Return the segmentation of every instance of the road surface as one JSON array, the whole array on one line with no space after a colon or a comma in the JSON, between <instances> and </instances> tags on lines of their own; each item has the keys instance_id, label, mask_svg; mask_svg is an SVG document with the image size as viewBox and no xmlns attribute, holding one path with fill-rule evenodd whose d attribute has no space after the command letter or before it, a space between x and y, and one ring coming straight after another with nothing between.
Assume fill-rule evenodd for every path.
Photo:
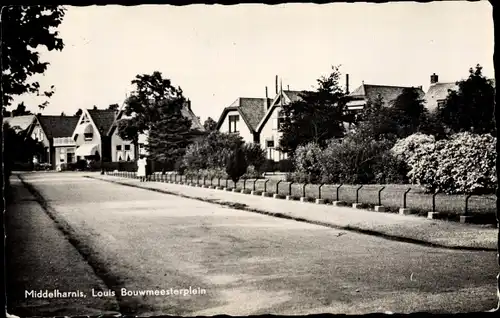
<instances>
[{"instance_id":1,"label":"road surface","mask_svg":"<svg viewBox=\"0 0 500 318\"><path fill-rule=\"evenodd\" d=\"M20 213L18 208L15 217L32 226L16 229L17 238L28 237L33 229L38 229L40 237L48 234L45 228L55 225L30 217L30 213L47 213L61 233L59 239L42 239L45 254L56 262L60 261L52 245L63 239L70 242L81 257L75 261L92 268L98 282L88 282L89 275L75 273L73 288L79 288L89 295L81 310L105 310L137 315L204 315L299 314L332 313L361 314L375 312L458 312L485 311L496 307L496 254L492 252L476 252L439 249L386 240L381 238L237 210L213 204L87 178L81 173L30 173L23 176L25 182L33 186L47 202L47 208ZM25 289L31 289L30 282L25 280L26 272L36 275L37 259L30 266L11 266L20 263L16 251L10 253L7 266L12 280ZM16 303L13 314L33 307L33 300L23 299L19 292L11 292L9 303ZM53 280L48 279L44 289L54 289ZM100 295L92 298L92 289ZM57 315L64 315L64 308ZM145 296L141 294L158 293Z\"/></svg>"}]
</instances>

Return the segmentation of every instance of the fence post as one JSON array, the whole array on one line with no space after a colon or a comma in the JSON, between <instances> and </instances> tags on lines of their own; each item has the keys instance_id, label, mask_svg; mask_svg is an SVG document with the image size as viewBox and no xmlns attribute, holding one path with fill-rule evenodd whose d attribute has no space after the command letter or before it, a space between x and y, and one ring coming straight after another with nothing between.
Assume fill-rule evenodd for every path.
<instances>
[{"instance_id":1,"label":"fence post","mask_svg":"<svg viewBox=\"0 0 500 318\"><path fill-rule=\"evenodd\" d=\"M342 185L344 184L340 184L336 189L336 201L339 201L339 191L340 187L344 186Z\"/></svg>"},{"instance_id":2,"label":"fence post","mask_svg":"<svg viewBox=\"0 0 500 318\"><path fill-rule=\"evenodd\" d=\"M228 183L229 179L228 178L224 179L226 180L225 184L225 188L228 189Z\"/></svg>"},{"instance_id":3,"label":"fence post","mask_svg":"<svg viewBox=\"0 0 500 318\"><path fill-rule=\"evenodd\" d=\"M378 192L378 204L379 206L383 205L381 203L381 193L385 188L385 186L383 186Z\"/></svg>"},{"instance_id":4,"label":"fence post","mask_svg":"<svg viewBox=\"0 0 500 318\"><path fill-rule=\"evenodd\" d=\"M362 185L360 186L356 189L356 202L354 203L359 203L358 200L359 194L359 190L364 186Z\"/></svg>"},{"instance_id":5,"label":"fence post","mask_svg":"<svg viewBox=\"0 0 500 318\"><path fill-rule=\"evenodd\" d=\"M303 193L302 197L305 197L305 190L307 183L304 183L303 188L302 186L303 190L302 188L302 195Z\"/></svg>"},{"instance_id":6,"label":"fence post","mask_svg":"<svg viewBox=\"0 0 500 318\"><path fill-rule=\"evenodd\" d=\"M206 176L204 176L203 179L203 186L207 185L206 184Z\"/></svg>"},{"instance_id":7,"label":"fence post","mask_svg":"<svg viewBox=\"0 0 500 318\"><path fill-rule=\"evenodd\" d=\"M284 180L279 180L276 185L276 194L279 194L279 184Z\"/></svg>"},{"instance_id":8,"label":"fence post","mask_svg":"<svg viewBox=\"0 0 500 318\"><path fill-rule=\"evenodd\" d=\"M290 182L289 187L289 196L291 196L292 188L292 184L295 182L291 181L293 182Z\"/></svg>"},{"instance_id":9,"label":"fence post","mask_svg":"<svg viewBox=\"0 0 500 318\"><path fill-rule=\"evenodd\" d=\"M404 192L403 199L403 208L406 208L407 198L407 194L410 192L411 188L408 188L408 190Z\"/></svg>"},{"instance_id":10,"label":"fence post","mask_svg":"<svg viewBox=\"0 0 500 318\"><path fill-rule=\"evenodd\" d=\"M464 216L468 216L468 203L469 199L472 195L473 194L468 194L466 197L465 203L465 207Z\"/></svg>"},{"instance_id":11,"label":"fence post","mask_svg":"<svg viewBox=\"0 0 500 318\"><path fill-rule=\"evenodd\" d=\"M247 179L245 177L243 180L243 190L246 190L246 183Z\"/></svg>"},{"instance_id":12,"label":"fence post","mask_svg":"<svg viewBox=\"0 0 500 318\"><path fill-rule=\"evenodd\" d=\"M220 187L220 183L221 177L219 177L218 180L218 187Z\"/></svg>"},{"instance_id":13,"label":"fence post","mask_svg":"<svg viewBox=\"0 0 500 318\"><path fill-rule=\"evenodd\" d=\"M253 183L253 191L255 191L256 187L256 183L258 179L256 178Z\"/></svg>"},{"instance_id":14,"label":"fence post","mask_svg":"<svg viewBox=\"0 0 500 318\"><path fill-rule=\"evenodd\" d=\"M267 192L267 183L269 180L270 179L266 179L266 181L264 183L264 193Z\"/></svg>"},{"instance_id":15,"label":"fence post","mask_svg":"<svg viewBox=\"0 0 500 318\"><path fill-rule=\"evenodd\" d=\"M432 197L432 212L436 212L435 207L435 198L438 193L440 192L438 191L439 192L435 192Z\"/></svg>"},{"instance_id":16,"label":"fence post","mask_svg":"<svg viewBox=\"0 0 500 318\"><path fill-rule=\"evenodd\" d=\"M196 185L199 185L200 176L198 173L197 178Z\"/></svg>"},{"instance_id":17,"label":"fence post","mask_svg":"<svg viewBox=\"0 0 500 318\"><path fill-rule=\"evenodd\" d=\"M318 199L321 199L321 193L322 195L321 190L321 189L324 184L322 182L319 186L318 191Z\"/></svg>"}]
</instances>

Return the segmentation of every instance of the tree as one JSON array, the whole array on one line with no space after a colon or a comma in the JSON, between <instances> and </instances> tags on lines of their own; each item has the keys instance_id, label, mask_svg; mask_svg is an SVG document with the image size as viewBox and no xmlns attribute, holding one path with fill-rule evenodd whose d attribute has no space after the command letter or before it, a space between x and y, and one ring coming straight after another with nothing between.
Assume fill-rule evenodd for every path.
<instances>
[{"instance_id":1,"label":"tree","mask_svg":"<svg viewBox=\"0 0 500 318\"><path fill-rule=\"evenodd\" d=\"M262 148L259 144L251 143L246 143L243 145L243 149L247 163L255 168L256 171L260 171L260 170L266 159L265 151Z\"/></svg>"},{"instance_id":2,"label":"tree","mask_svg":"<svg viewBox=\"0 0 500 318\"><path fill-rule=\"evenodd\" d=\"M62 6L35 5L31 6L15 6L3 7L2 14L2 27L4 31L2 35L2 81L1 85L3 94L2 102L4 108L10 105L14 97L27 93L35 93L49 98L54 94L52 85L50 90L42 93L39 81L29 80L33 75L45 73L49 62L42 62L36 49L40 46L44 46L50 51L63 49L64 45L56 29L62 22L65 11ZM47 101L39 106L42 110L48 103Z\"/></svg>"},{"instance_id":3,"label":"tree","mask_svg":"<svg viewBox=\"0 0 500 318\"><path fill-rule=\"evenodd\" d=\"M177 153L177 150L185 148L185 142L174 136L174 134L178 134L182 138L191 141L190 133L191 129L183 118L181 112L186 100L182 93L181 88L172 86L171 81L163 78L161 72L155 71L152 75L145 74L136 76L132 83L136 88L125 101L124 114L130 118L120 120L118 127L118 133L120 137L126 140L131 140L136 148L138 147L138 136L148 131L148 140L151 157L162 161L167 159L166 155L173 152ZM160 122L167 127L162 129ZM162 140L159 138L171 138L168 140Z\"/></svg>"},{"instance_id":4,"label":"tree","mask_svg":"<svg viewBox=\"0 0 500 318\"><path fill-rule=\"evenodd\" d=\"M398 132L398 126L396 121L390 108L384 106L383 97L379 96L373 100L369 100L364 108L359 115L356 124L355 133L367 139L373 139L377 141L388 140L395 140Z\"/></svg>"},{"instance_id":5,"label":"tree","mask_svg":"<svg viewBox=\"0 0 500 318\"><path fill-rule=\"evenodd\" d=\"M345 107L347 101L343 90L339 84L340 73L337 67L332 67L333 71L329 76L317 79L319 86L316 92L301 92L300 99L282 107L284 120L280 128L283 133L279 145L281 150L292 156L295 150L298 146L313 142L321 146L325 146L328 140L335 137L342 137L344 133L343 121L347 118Z\"/></svg>"},{"instance_id":6,"label":"tree","mask_svg":"<svg viewBox=\"0 0 500 318\"><path fill-rule=\"evenodd\" d=\"M467 79L457 82L458 87L458 91L451 91L448 95L443 107L438 109L438 116L443 123L454 133L463 132L467 131L480 134L490 133L496 137L496 126L494 118L495 90L493 81L483 76L482 71L482 67L478 64L475 69L469 68L469 76Z\"/></svg>"},{"instance_id":7,"label":"tree","mask_svg":"<svg viewBox=\"0 0 500 318\"><path fill-rule=\"evenodd\" d=\"M205 121L203 125L205 130L208 131L212 131L216 130L217 122L210 117L208 117Z\"/></svg>"},{"instance_id":8,"label":"tree","mask_svg":"<svg viewBox=\"0 0 500 318\"><path fill-rule=\"evenodd\" d=\"M83 113L82 109L78 109L74 116L79 116L77 117L81 116L82 112Z\"/></svg>"},{"instance_id":9,"label":"tree","mask_svg":"<svg viewBox=\"0 0 500 318\"><path fill-rule=\"evenodd\" d=\"M119 105L117 104L112 104L108 106L108 110L118 111L117 110L119 109Z\"/></svg>"},{"instance_id":10,"label":"tree","mask_svg":"<svg viewBox=\"0 0 500 318\"><path fill-rule=\"evenodd\" d=\"M424 105L424 101L421 96L418 89L412 88L404 88L402 92L391 104L390 112L393 119L396 123L398 127L397 134L399 138L404 138L412 134L417 132L420 126L422 118L428 113Z\"/></svg>"},{"instance_id":11,"label":"tree","mask_svg":"<svg viewBox=\"0 0 500 318\"><path fill-rule=\"evenodd\" d=\"M246 173L248 166L245 156L245 154L241 146L237 146L233 148L232 152L227 159L226 172L233 182L236 184L242 176Z\"/></svg>"},{"instance_id":12,"label":"tree","mask_svg":"<svg viewBox=\"0 0 500 318\"><path fill-rule=\"evenodd\" d=\"M156 122L151 123L148 135L148 140L147 149L152 159L162 163L167 166L173 166L185 153L187 147L192 141L191 120L183 116L181 110L183 106L183 99L172 99L163 101L159 106L161 116Z\"/></svg>"}]
</instances>

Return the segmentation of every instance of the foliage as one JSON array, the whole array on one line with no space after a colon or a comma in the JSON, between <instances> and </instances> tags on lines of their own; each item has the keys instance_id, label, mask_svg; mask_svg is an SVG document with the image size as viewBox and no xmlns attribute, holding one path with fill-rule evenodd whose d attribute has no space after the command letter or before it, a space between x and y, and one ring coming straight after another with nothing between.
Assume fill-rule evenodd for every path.
<instances>
[{"instance_id":1,"label":"foliage","mask_svg":"<svg viewBox=\"0 0 500 318\"><path fill-rule=\"evenodd\" d=\"M320 157L321 167L322 182L327 183L367 184L376 182L378 180L385 180L390 175L394 174L393 170L388 171L384 170L384 159L387 160L386 154L391 143L387 141L378 141L371 139L366 139L362 135L354 134L350 134L342 140L331 140L322 152Z\"/></svg>"},{"instance_id":2,"label":"foliage","mask_svg":"<svg viewBox=\"0 0 500 318\"><path fill-rule=\"evenodd\" d=\"M15 116L32 115L32 112L26 109L24 102L22 102L18 104L18 105L15 110L9 111L7 111L4 107L3 111L3 115L4 117L11 116Z\"/></svg>"},{"instance_id":3,"label":"foliage","mask_svg":"<svg viewBox=\"0 0 500 318\"><path fill-rule=\"evenodd\" d=\"M496 170L496 139L489 134L480 135L466 132L452 135L450 138L432 142L430 138L411 136L407 138L419 139L420 142L409 141L404 140L393 148L394 152L403 155L401 149L412 149L404 154L410 169L408 176L411 182L423 185L431 192L444 192L449 194L468 193L481 193L492 191L496 186L497 181Z\"/></svg>"},{"instance_id":4,"label":"foliage","mask_svg":"<svg viewBox=\"0 0 500 318\"><path fill-rule=\"evenodd\" d=\"M191 178L195 179L198 177L202 178L205 177L209 180L213 178L217 178L226 179L228 178L228 176L225 170L226 169L221 168L201 169L192 169L189 167L190 168L186 170L184 174L187 178Z\"/></svg>"},{"instance_id":5,"label":"foliage","mask_svg":"<svg viewBox=\"0 0 500 318\"><path fill-rule=\"evenodd\" d=\"M397 122L393 115L391 108L384 106L383 97L379 96L373 100L369 100L364 108L358 116L354 131L356 134L365 138L370 138L378 141L385 140L394 140L397 138L398 128Z\"/></svg>"},{"instance_id":6,"label":"foliage","mask_svg":"<svg viewBox=\"0 0 500 318\"><path fill-rule=\"evenodd\" d=\"M260 171L262 170L260 170L266 159L265 152L259 144L251 143L245 143L243 146L243 150L245 154L246 160L249 165L254 167L255 170Z\"/></svg>"},{"instance_id":7,"label":"foliage","mask_svg":"<svg viewBox=\"0 0 500 318\"><path fill-rule=\"evenodd\" d=\"M108 106L108 110L118 111L117 110L119 109L119 105L117 104L112 104Z\"/></svg>"},{"instance_id":8,"label":"foliage","mask_svg":"<svg viewBox=\"0 0 500 318\"><path fill-rule=\"evenodd\" d=\"M244 142L241 136L234 134L224 133L217 131L212 131L201 139L189 145L183 158L184 164L192 170L215 168L224 168L225 166L227 157L231 154L231 149L242 146Z\"/></svg>"},{"instance_id":9,"label":"foliage","mask_svg":"<svg viewBox=\"0 0 500 318\"><path fill-rule=\"evenodd\" d=\"M340 74L338 67L332 67L333 71L328 77L323 77L317 80L319 85L318 89L313 92L302 92L299 100L283 106L282 110L284 118L280 128L283 134L280 140L280 149L292 156L298 146L313 142L321 146L325 145L326 141L334 137L339 137L343 136L344 130L343 122L346 117L345 110L346 99L343 90L340 86L339 82Z\"/></svg>"},{"instance_id":10,"label":"foliage","mask_svg":"<svg viewBox=\"0 0 500 318\"><path fill-rule=\"evenodd\" d=\"M208 117L205 121L203 125L205 130L210 132L216 130L217 122L213 119L210 117Z\"/></svg>"},{"instance_id":11,"label":"foliage","mask_svg":"<svg viewBox=\"0 0 500 318\"><path fill-rule=\"evenodd\" d=\"M305 145L297 147L294 156L294 162L296 170L296 175L301 177L301 178L309 183L315 183L320 180L321 172L321 157L322 151L319 145L312 142Z\"/></svg>"},{"instance_id":12,"label":"foliage","mask_svg":"<svg viewBox=\"0 0 500 318\"><path fill-rule=\"evenodd\" d=\"M275 172L277 169L276 165L274 160L269 159L265 159L265 160L261 167L260 166L260 171L263 172Z\"/></svg>"},{"instance_id":13,"label":"foliage","mask_svg":"<svg viewBox=\"0 0 500 318\"><path fill-rule=\"evenodd\" d=\"M78 116L78 117L82 115L83 112L82 109L78 109L76 113L75 112L74 116Z\"/></svg>"},{"instance_id":14,"label":"foliage","mask_svg":"<svg viewBox=\"0 0 500 318\"><path fill-rule=\"evenodd\" d=\"M192 141L191 120L183 116L181 110L183 106L183 99L178 99L166 100L159 102L157 110L159 114L159 119L155 122L151 122L148 134L148 141L146 148L151 159L168 165L173 164L183 156L187 147Z\"/></svg>"},{"instance_id":15,"label":"foliage","mask_svg":"<svg viewBox=\"0 0 500 318\"><path fill-rule=\"evenodd\" d=\"M261 178L261 174L259 172L253 165L249 165L245 173L242 177L242 178L247 179L254 179Z\"/></svg>"},{"instance_id":16,"label":"foliage","mask_svg":"<svg viewBox=\"0 0 500 318\"><path fill-rule=\"evenodd\" d=\"M50 63L40 61L37 50L41 45L50 51L63 49L64 45L56 29L62 22L65 11L61 6L38 5L26 6L13 5L2 8L2 29L6 30L2 36L2 89L3 95L2 104L4 108L10 105L14 97L27 93L41 94L49 98L54 94L52 90L41 93L40 82L28 80L34 75L44 73ZM38 107L44 108L48 103L48 101Z\"/></svg>"},{"instance_id":17,"label":"foliage","mask_svg":"<svg viewBox=\"0 0 500 318\"><path fill-rule=\"evenodd\" d=\"M415 133L403 139L398 140L391 150L394 155L399 157L406 162L415 157L428 152L432 150L434 146L436 140L434 136L420 133Z\"/></svg>"},{"instance_id":18,"label":"foliage","mask_svg":"<svg viewBox=\"0 0 500 318\"><path fill-rule=\"evenodd\" d=\"M226 171L228 175L234 183L237 183L240 178L246 173L248 166L243 148L241 146L237 146L232 149L231 153L227 159L226 167Z\"/></svg>"},{"instance_id":19,"label":"foliage","mask_svg":"<svg viewBox=\"0 0 500 318\"><path fill-rule=\"evenodd\" d=\"M181 88L172 86L171 81L163 78L161 72L155 71L152 75L145 74L136 76L132 83L136 88L129 97L125 100L124 115L131 118L120 119L118 127L118 133L121 138L125 140L130 140L137 144L138 136L148 131L154 123L158 122L162 117L166 110L173 110L176 112L179 107L184 104L185 100L183 96Z\"/></svg>"},{"instance_id":20,"label":"foliage","mask_svg":"<svg viewBox=\"0 0 500 318\"><path fill-rule=\"evenodd\" d=\"M281 172L292 172L294 169L294 164L292 160L288 159L283 159L278 162L278 170Z\"/></svg>"},{"instance_id":21,"label":"foliage","mask_svg":"<svg viewBox=\"0 0 500 318\"><path fill-rule=\"evenodd\" d=\"M401 94L393 101L392 100L390 110L393 119L397 124L398 129L396 134L400 138L404 138L418 131L421 122L420 122L427 112L420 91L414 88L404 88Z\"/></svg>"},{"instance_id":22,"label":"foliage","mask_svg":"<svg viewBox=\"0 0 500 318\"><path fill-rule=\"evenodd\" d=\"M448 96L442 108L438 108L438 115L441 121L451 129L454 133L467 131L480 134L489 133L496 136L496 126L494 118L495 92L494 83L482 75L482 67L478 64L475 69L470 68L468 78L458 82L458 91L451 91Z\"/></svg>"}]
</instances>

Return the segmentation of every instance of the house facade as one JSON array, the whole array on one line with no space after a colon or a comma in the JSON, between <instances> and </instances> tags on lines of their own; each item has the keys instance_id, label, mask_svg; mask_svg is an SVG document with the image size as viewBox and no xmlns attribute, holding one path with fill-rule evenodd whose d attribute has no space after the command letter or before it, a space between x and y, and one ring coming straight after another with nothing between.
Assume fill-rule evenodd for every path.
<instances>
[{"instance_id":1,"label":"house facade","mask_svg":"<svg viewBox=\"0 0 500 318\"><path fill-rule=\"evenodd\" d=\"M282 107L300 99L300 95L301 91L281 90L273 100L258 125L256 129L260 139L260 145L265 151L267 159L278 161L288 158L287 154L279 150L279 142L282 135L280 128L281 124L284 119Z\"/></svg>"},{"instance_id":2,"label":"house facade","mask_svg":"<svg viewBox=\"0 0 500 318\"><path fill-rule=\"evenodd\" d=\"M95 109L87 109L83 110L76 127L72 135L72 139L75 141L76 147L75 155L76 157L76 161L84 160L88 162L109 161L111 160L111 139L108 133L115 120L117 111L113 110Z\"/></svg>"},{"instance_id":3,"label":"house facade","mask_svg":"<svg viewBox=\"0 0 500 318\"><path fill-rule=\"evenodd\" d=\"M227 107L225 107L217 123L216 129L221 132L226 133L235 133L241 136L246 143L261 143L257 129L258 124L270 107L272 100L267 97L267 87L266 89L266 98L252 98L240 97Z\"/></svg>"},{"instance_id":4,"label":"house facade","mask_svg":"<svg viewBox=\"0 0 500 318\"><path fill-rule=\"evenodd\" d=\"M443 105L450 91L458 91L458 85L454 82L439 82L439 77L434 72L430 77L430 85L428 90L425 96L426 107L429 111L434 112Z\"/></svg>"},{"instance_id":5,"label":"house facade","mask_svg":"<svg viewBox=\"0 0 500 318\"><path fill-rule=\"evenodd\" d=\"M48 145L48 156L45 158L41 158L40 163L51 163L52 169L56 169L65 163L75 163L76 161L75 153L76 149L76 143L72 138L73 131L75 130L79 117L77 116L40 116L38 118L38 125L35 126L32 135L46 145Z\"/></svg>"}]
</instances>

